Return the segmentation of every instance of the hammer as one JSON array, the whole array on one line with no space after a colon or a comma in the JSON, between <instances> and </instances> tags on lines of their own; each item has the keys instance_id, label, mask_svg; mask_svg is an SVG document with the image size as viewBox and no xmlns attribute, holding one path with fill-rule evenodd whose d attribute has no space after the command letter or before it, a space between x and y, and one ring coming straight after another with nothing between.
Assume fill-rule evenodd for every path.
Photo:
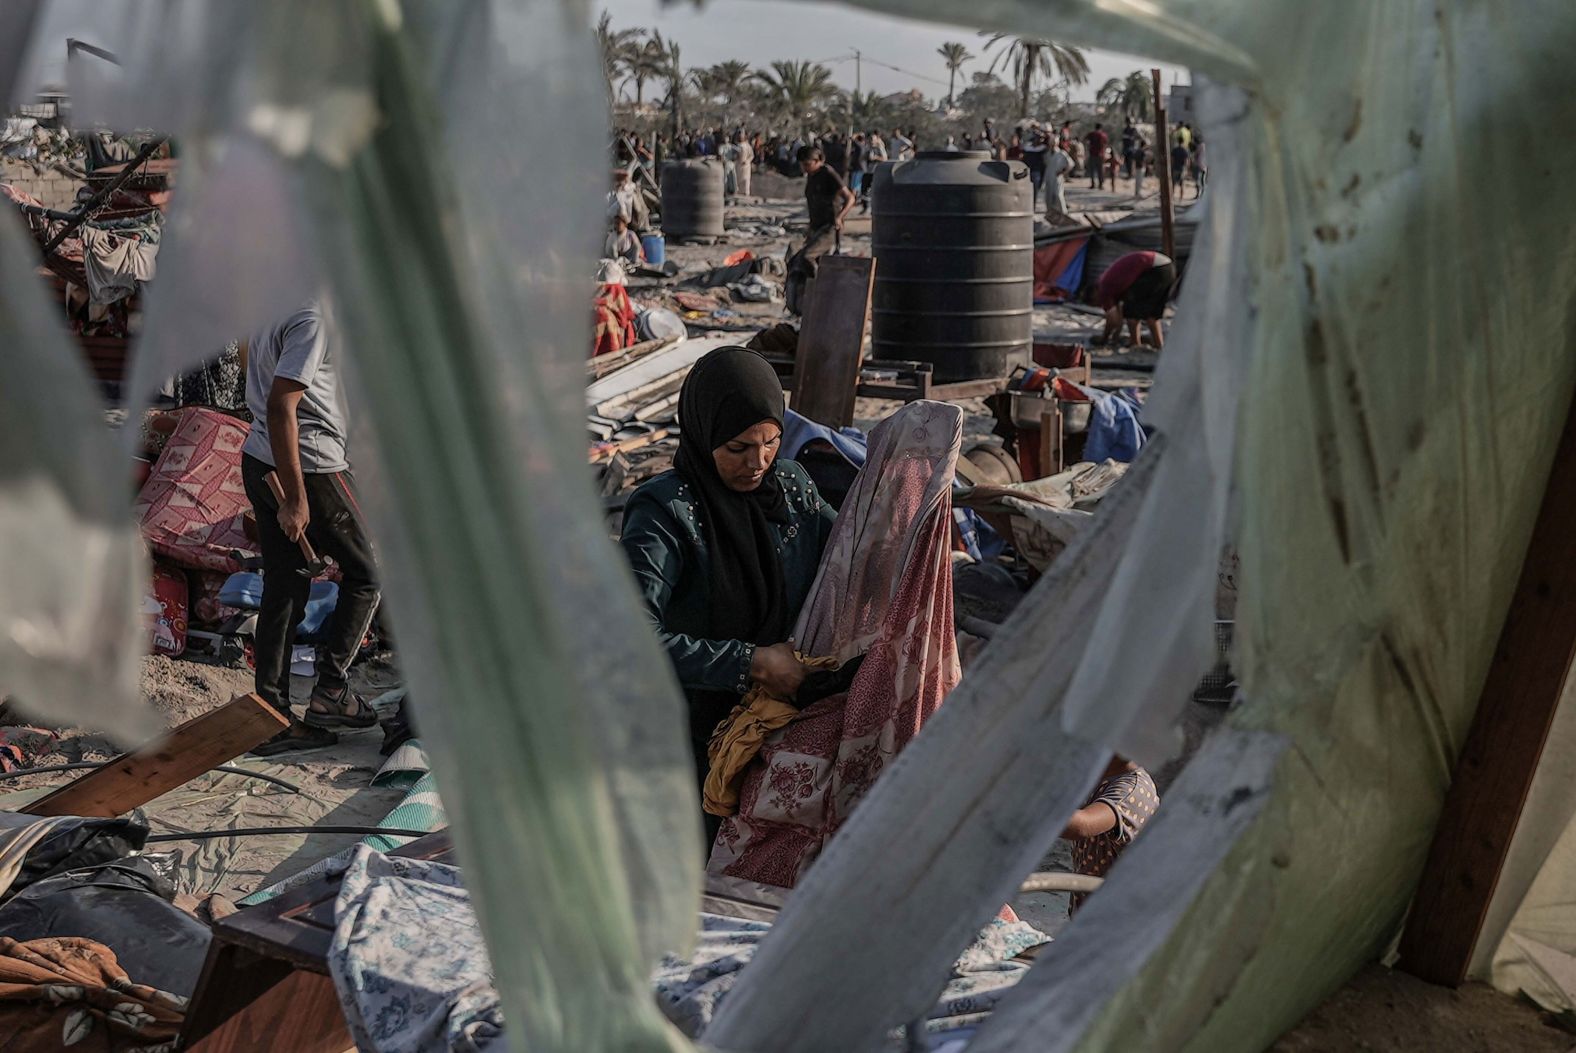
<instances>
[{"instance_id":1,"label":"hammer","mask_svg":"<svg viewBox=\"0 0 1576 1053\"><path fill-rule=\"evenodd\" d=\"M331 562L328 558L317 556L304 531L298 541L302 555L307 562L307 566L297 571L308 578L314 578L326 571ZM285 495L275 472L269 472L264 478L281 507L285 500Z\"/></svg>"}]
</instances>

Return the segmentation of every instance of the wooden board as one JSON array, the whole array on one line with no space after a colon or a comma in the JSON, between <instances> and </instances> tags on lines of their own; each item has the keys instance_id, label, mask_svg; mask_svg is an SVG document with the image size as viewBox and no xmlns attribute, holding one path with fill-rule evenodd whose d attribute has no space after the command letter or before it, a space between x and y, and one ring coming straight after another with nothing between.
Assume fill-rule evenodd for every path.
<instances>
[{"instance_id":1,"label":"wooden board","mask_svg":"<svg viewBox=\"0 0 1576 1053\"><path fill-rule=\"evenodd\" d=\"M1576 414L1567 420L1513 597L1439 821L1422 880L1400 946L1400 968L1428 982L1455 987L1464 980L1576 651L1576 548L1569 540L1576 523Z\"/></svg>"},{"instance_id":2,"label":"wooden board","mask_svg":"<svg viewBox=\"0 0 1576 1053\"><path fill-rule=\"evenodd\" d=\"M247 694L177 727L164 738L114 760L20 809L25 813L43 816L75 815L89 817L114 817L135 809L260 744L289 726L288 719L256 694Z\"/></svg>"},{"instance_id":3,"label":"wooden board","mask_svg":"<svg viewBox=\"0 0 1576 1053\"><path fill-rule=\"evenodd\" d=\"M837 428L852 424L856 392L871 299L875 261L869 257L828 255L820 258L816 278L809 289L797 349L792 406L795 411L819 423Z\"/></svg>"}]
</instances>

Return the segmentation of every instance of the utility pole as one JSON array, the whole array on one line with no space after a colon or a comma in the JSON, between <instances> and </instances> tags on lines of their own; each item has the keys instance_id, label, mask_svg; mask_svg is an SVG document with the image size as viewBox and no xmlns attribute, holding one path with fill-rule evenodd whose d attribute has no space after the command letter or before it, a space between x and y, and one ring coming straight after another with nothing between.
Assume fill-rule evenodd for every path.
<instances>
[{"instance_id":1,"label":"utility pole","mask_svg":"<svg viewBox=\"0 0 1576 1053\"><path fill-rule=\"evenodd\" d=\"M1170 150L1166 119L1166 112L1161 91L1161 71L1153 67L1152 74L1156 121L1156 172L1160 185L1160 198L1163 252L1175 260L1173 206L1171 194Z\"/></svg>"},{"instance_id":2,"label":"utility pole","mask_svg":"<svg viewBox=\"0 0 1576 1053\"><path fill-rule=\"evenodd\" d=\"M850 105L850 113L849 140L852 141L852 137L855 133L855 118L854 114L855 106L860 99L862 90L862 52L856 48L852 51L856 62L856 88L853 100Z\"/></svg>"}]
</instances>

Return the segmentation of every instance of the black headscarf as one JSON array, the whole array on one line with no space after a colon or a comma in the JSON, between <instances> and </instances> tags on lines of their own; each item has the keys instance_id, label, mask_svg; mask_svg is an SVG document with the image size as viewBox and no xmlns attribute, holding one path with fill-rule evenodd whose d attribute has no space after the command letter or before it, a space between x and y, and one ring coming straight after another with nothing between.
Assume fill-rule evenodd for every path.
<instances>
[{"instance_id":1,"label":"black headscarf","mask_svg":"<svg viewBox=\"0 0 1576 1053\"><path fill-rule=\"evenodd\" d=\"M787 522L788 508L774 465L756 490L744 494L728 487L717 471L712 451L746 430L767 420L782 426L786 409L782 386L772 366L759 353L740 347L723 347L702 356L685 379L678 402L680 445L673 466L695 493L697 513L709 553L710 635L714 638L737 639L768 645L784 641L790 628L781 562L776 550L776 532L771 524Z\"/></svg>"}]
</instances>

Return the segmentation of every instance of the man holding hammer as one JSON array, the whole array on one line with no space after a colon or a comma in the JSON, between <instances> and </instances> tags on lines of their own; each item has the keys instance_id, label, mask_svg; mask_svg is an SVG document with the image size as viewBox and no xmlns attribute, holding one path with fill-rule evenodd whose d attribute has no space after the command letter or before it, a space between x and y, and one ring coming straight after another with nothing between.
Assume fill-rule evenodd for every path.
<instances>
[{"instance_id":1,"label":"man holding hammer","mask_svg":"<svg viewBox=\"0 0 1576 1053\"><path fill-rule=\"evenodd\" d=\"M305 612L312 578L330 557L342 571L337 604L325 628L317 659L317 680L303 717L251 753L263 756L330 745L337 741L336 729L370 728L377 723L376 713L347 687L347 673L379 604L375 562L346 457L346 424L340 394L331 321L318 303L311 303L251 340L247 359L246 400L254 421L241 451L244 486L255 511L263 566L263 592L255 635L256 693L290 717L290 664L295 631Z\"/></svg>"}]
</instances>

